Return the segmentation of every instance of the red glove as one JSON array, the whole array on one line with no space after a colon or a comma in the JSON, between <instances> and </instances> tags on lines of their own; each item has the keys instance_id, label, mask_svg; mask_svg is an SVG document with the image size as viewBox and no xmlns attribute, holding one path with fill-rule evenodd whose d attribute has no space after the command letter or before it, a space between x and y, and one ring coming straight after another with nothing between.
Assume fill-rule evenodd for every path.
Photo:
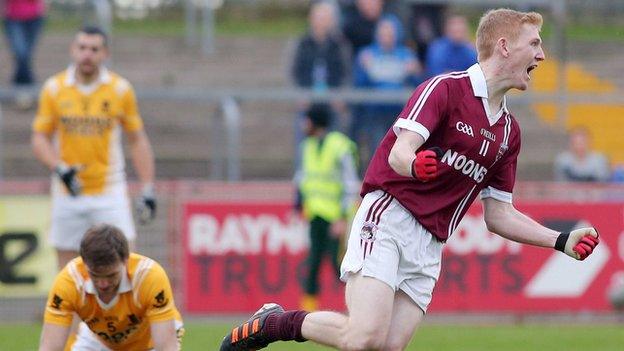
<instances>
[{"instance_id":1,"label":"red glove","mask_svg":"<svg viewBox=\"0 0 624 351\"><path fill-rule=\"evenodd\" d=\"M561 233L557 239L555 246L555 248L578 260L583 260L589 256L600 242L598 233L595 228L581 228L568 233Z\"/></svg>"},{"instance_id":2,"label":"red glove","mask_svg":"<svg viewBox=\"0 0 624 351\"><path fill-rule=\"evenodd\" d=\"M435 150L428 149L416 153L416 157L412 162L411 173L413 177L423 182L427 182L437 177L437 154Z\"/></svg>"}]
</instances>

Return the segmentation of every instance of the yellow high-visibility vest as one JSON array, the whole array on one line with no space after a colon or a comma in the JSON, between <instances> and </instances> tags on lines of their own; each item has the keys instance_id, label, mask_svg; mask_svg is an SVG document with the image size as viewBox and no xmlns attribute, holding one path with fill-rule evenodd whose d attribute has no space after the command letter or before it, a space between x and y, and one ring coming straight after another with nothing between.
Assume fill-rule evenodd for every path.
<instances>
[{"instance_id":1,"label":"yellow high-visibility vest","mask_svg":"<svg viewBox=\"0 0 624 351\"><path fill-rule=\"evenodd\" d=\"M303 169L303 178L301 184L301 194L303 198L303 207L305 218L321 217L329 222L333 222L343 217L342 200L344 189L341 172L341 165L342 159L346 153L351 153L352 157L356 152L356 144L343 134L338 132L329 132L319 145L320 139L315 137L309 137L304 140L302 161Z\"/></svg>"}]
</instances>

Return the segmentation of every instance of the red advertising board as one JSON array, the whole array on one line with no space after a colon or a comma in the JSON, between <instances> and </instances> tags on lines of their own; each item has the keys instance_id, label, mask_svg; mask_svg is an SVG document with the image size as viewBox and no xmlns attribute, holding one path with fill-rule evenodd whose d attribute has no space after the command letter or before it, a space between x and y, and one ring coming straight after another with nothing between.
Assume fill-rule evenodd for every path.
<instances>
[{"instance_id":1,"label":"red advertising board","mask_svg":"<svg viewBox=\"0 0 624 351\"><path fill-rule=\"evenodd\" d=\"M479 203L475 203L445 247L441 276L435 291L431 308L435 311L508 311L531 312L566 311L603 311L611 309L605 292L615 274L624 270L624 207L620 204L609 204L541 203L521 203L516 205L520 210L539 222L554 229L565 231L584 226L594 226L600 230L601 243L592 255L582 263L553 250L518 244L489 233L482 218L482 210Z\"/></svg>"},{"instance_id":2,"label":"red advertising board","mask_svg":"<svg viewBox=\"0 0 624 351\"><path fill-rule=\"evenodd\" d=\"M291 308L297 307L301 292L299 281L304 275L306 254L309 243L305 221L291 217L291 203L264 203L187 203L184 207L184 235L185 299L187 312L220 313L250 312L266 302L279 301L284 307ZM343 309L343 287L331 273L329 267L323 267L321 281L322 290L321 302L323 306L336 309Z\"/></svg>"},{"instance_id":3,"label":"red advertising board","mask_svg":"<svg viewBox=\"0 0 624 351\"><path fill-rule=\"evenodd\" d=\"M569 230L579 226L594 225L600 230L601 243L593 255L583 262L578 262L554 250L538 248L515 243L489 233L483 222L481 204L475 203L445 247L441 276L435 290L431 310L454 312L466 311L479 312L510 311L514 312L585 311L605 311L610 309L606 294L607 289L617 274L624 274L624 205L615 203L594 203L590 204L551 202L520 202L517 207L536 220L558 230ZM184 205L183 225L184 229L185 303L187 312L226 314L253 311L264 302L277 301L287 308L296 308L301 294L300 281L304 275L306 254L309 241L305 222L290 216L290 204L265 202L244 203L212 202L191 202ZM323 308L344 309L343 287L334 277L329 267L324 267L321 280L322 287L321 304Z\"/></svg>"}]
</instances>

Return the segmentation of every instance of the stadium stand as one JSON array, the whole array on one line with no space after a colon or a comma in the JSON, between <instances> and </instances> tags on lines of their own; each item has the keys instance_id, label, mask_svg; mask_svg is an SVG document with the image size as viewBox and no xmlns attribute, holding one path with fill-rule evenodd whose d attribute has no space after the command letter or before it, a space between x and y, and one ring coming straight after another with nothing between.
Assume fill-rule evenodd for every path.
<instances>
[{"instance_id":1,"label":"stadium stand","mask_svg":"<svg viewBox=\"0 0 624 351\"><path fill-rule=\"evenodd\" d=\"M568 118L565 124L566 129L581 126L586 127L591 134L596 149L607 154L612 162L621 163L624 159L624 155L621 151L624 147L624 141L621 137L621 132L624 127L624 107L616 104L571 104L568 108ZM567 90L572 93L586 93L590 94L613 93L617 90L616 77L611 76L607 78L600 77L599 73L607 74L605 68L598 65L591 65L592 71L590 71L584 66L578 63L572 63L567 66L566 75ZM559 64L555 61L546 61L536 72L534 81L534 89L538 92L554 92L556 88L556 74ZM557 117L558 110L556 105L551 103L541 103L534 106L540 119L548 124L551 128L555 128L560 121Z\"/></svg>"},{"instance_id":2,"label":"stadium stand","mask_svg":"<svg viewBox=\"0 0 624 351\"><path fill-rule=\"evenodd\" d=\"M139 38L119 36L113 43L113 68L134 82L139 96L142 88L180 88L208 90L214 87L260 88L265 87L289 87L287 70L288 60L286 53L292 44L287 38L221 38L217 40L217 54L206 58L196 49L189 48L175 38L161 38L146 36ZM207 178L209 174L211 118L217 107L208 103L200 104L185 102L156 102L151 100L139 102L149 135L158 142L154 144L158 178ZM289 137L281 139L279 145L267 142L277 133L290 135L294 128L292 116L296 108L295 103L260 100L242 102L242 179L288 178L292 172L293 140ZM565 132L546 127L547 123L535 118L535 112L525 106L515 104L512 108L525 129L522 168L518 171L523 179L550 179L551 165L558 148L565 143ZM4 177L40 177L43 170L33 158L28 141L28 135L33 111L22 111L5 104L3 125L4 151ZM45 76L58 71L67 60L65 48L66 34L49 33L43 36L36 64L39 74ZM0 67L0 77L8 77L7 67ZM169 63L165 68L161 65L165 56ZM8 55L1 51L0 56Z\"/></svg>"}]
</instances>

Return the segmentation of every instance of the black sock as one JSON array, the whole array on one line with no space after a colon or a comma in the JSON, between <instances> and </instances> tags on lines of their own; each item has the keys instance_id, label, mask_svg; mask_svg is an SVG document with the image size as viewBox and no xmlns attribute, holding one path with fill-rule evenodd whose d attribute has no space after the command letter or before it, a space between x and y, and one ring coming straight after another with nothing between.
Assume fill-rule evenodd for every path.
<instances>
[{"instance_id":1,"label":"black sock","mask_svg":"<svg viewBox=\"0 0 624 351\"><path fill-rule=\"evenodd\" d=\"M305 317L308 313L307 311L299 310L292 311L287 311L281 314L274 314L270 315L266 318L263 330L266 336L275 341L279 340L286 341L294 340L298 342L307 341L301 334L301 328Z\"/></svg>"}]
</instances>

